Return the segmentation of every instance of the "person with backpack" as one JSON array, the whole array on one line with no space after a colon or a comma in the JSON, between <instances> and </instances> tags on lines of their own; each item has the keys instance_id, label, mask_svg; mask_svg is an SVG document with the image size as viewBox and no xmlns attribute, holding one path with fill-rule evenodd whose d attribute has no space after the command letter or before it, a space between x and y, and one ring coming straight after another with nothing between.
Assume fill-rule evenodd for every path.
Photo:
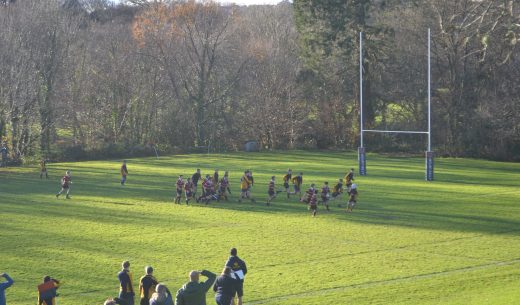
<instances>
[{"instance_id":1,"label":"person with backpack","mask_svg":"<svg viewBox=\"0 0 520 305\"><path fill-rule=\"evenodd\" d=\"M216 278L216 274L206 270L200 271L190 271L189 276L190 281L182 286L178 291L176 295L175 305L206 305L206 295L207 291L211 288L214 283ZM200 278L200 275L207 277L207 280L204 282L199 282Z\"/></svg>"}]
</instances>

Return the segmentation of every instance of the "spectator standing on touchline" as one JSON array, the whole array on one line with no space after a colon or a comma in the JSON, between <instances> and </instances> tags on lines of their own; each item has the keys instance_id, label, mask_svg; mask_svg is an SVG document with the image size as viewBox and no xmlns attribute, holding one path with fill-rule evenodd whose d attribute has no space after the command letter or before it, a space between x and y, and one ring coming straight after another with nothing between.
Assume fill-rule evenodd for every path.
<instances>
[{"instance_id":1,"label":"spectator standing on touchline","mask_svg":"<svg viewBox=\"0 0 520 305\"><path fill-rule=\"evenodd\" d=\"M191 271L189 275L190 281L182 286L178 291L176 296L175 305L206 305L206 295L207 291L211 288L214 283L216 278L216 274L206 270L200 271ZM201 274L202 275L208 278L205 282L199 282Z\"/></svg>"},{"instance_id":2,"label":"spectator standing on touchline","mask_svg":"<svg viewBox=\"0 0 520 305\"><path fill-rule=\"evenodd\" d=\"M231 275L237 280L236 289L236 294L238 297L238 305L242 305L243 289L244 278L247 273L247 267L245 262L237 256L237 249L233 247L230 251L230 256L226 262L225 266L231 268L233 274ZM233 304L235 304L234 298L235 294L233 294Z\"/></svg>"},{"instance_id":3,"label":"spectator standing on touchline","mask_svg":"<svg viewBox=\"0 0 520 305\"><path fill-rule=\"evenodd\" d=\"M119 298L120 298L126 301L128 305L134 305L134 296L135 294L133 289L132 280L132 274L129 269L130 267L130 262L125 260L122 264L122 270L118 274L118 278L120 283L120 287Z\"/></svg>"},{"instance_id":4,"label":"spectator standing on touchline","mask_svg":"<svg viewBox=\"0 0 520 305\"><path fill-rule=\"evenodd\" d=\"M140 278L139 286L140 294L140 305L149 305L149 300L152 295L155 291L156 285L159 283L153 275L153 267L149 266L146 266L145 269L146 274Z\"/></svg>"},{"instance_id":5,"label":"spectator standing on touchline","mask_svg":"<svg viewBox=\"0 0 520 305\"><path fill-rule=\"evenodd\" d=\"M231 275L232 271L230 267L225 267L221 275L217 279L212 289L216 292L215 296L216 304L219 305L230 305L236 292L237 285L237 281Z\"/></svg>"}]
</instances>

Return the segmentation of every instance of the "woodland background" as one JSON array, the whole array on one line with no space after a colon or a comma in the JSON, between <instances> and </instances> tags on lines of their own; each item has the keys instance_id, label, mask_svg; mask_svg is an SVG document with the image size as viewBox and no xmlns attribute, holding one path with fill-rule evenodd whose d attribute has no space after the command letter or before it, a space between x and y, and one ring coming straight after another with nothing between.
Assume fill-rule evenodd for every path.
<instances>
[{"instance_id":1,"label":"woodland background","mask_svg":"<svg viewBox=\"0 0 520 305\"><path fill-rule=\"evenodd\" d=\"M147 155L155 147L162 153L210 150L219 152L241 150L246 140L257 140L263 149L274 150L299 149L356 149L359 145L359 98L358 33L363 30L365 37L364 82L365 128L408 130L427 130L427 28L432 30L432 148L438 155L475 157L502 160L520 160L520 5L513 0L343 0L297 0L272 6L247 6L223 5L215 2L130 0L118 5L105 0L0 0L0 138L8 144L10 158L21 163L37 159L72 160ZM400 153L419 153L426 149L425 135L390 135L370 134L364 139L368 151Z\"/></svg>"}]
</instances>

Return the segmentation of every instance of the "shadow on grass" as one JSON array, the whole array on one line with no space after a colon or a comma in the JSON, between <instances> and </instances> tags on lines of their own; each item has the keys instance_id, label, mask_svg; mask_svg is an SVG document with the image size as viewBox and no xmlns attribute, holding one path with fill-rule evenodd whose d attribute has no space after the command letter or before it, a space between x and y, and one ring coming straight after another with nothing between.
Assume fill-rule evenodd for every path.
<instances>
[{"instance_id":1,"label":"shadow on grass","mask_svg":"<svg viewBox=\"0 0 520 305\"><path fill-rule=\"evenodd\" d=\"M326 214L322 206L319 207L318 218L330 217L340 221L387 226L413 227L431 230L441 230L486 233L513 232L516 228L520 228L520 220L513 219L509 212L487 204L485 200L474 201L469 207L467 198L460 205L459 197L468 197L468 190L422 189L416 186L393 193L392 181L417 181L423 161L419 158L387 158L379 156L369 156L377 169L368 177L356 177L358 182L370 184L369 179L388 181L388 186L372 186L372 190L378 190L385 204L374 202L378 198L361 202L353 214L346 214L343 209L333 207L331 212ZM163 215L144 214L130 210L115 212L103 205L114 205L131 206L136 204L124 200L142 199L149 202L162 202L172 200L174 192L175 172L179 168L189 168L191 173L203 164L208 164L209 169L229 167L235 171L237 163L270 164L274 162L292 164L304 161L305 172L315 176L327 172L320 170L319 163L338 164L338 172L350 167L340 163L356 157L354 153L293 152L289 154L279 153L251 154L241 153L210 155L183 155L159 159L151 158L130 160L130 170L132 163L149 167L164 167L174 162L178 167L175 171L172 167L172 175L162 174L147 173L142 170L136 174L129 176L129 185L125 187L118 185L118 168L104 170L100 167L84 168L77 169L84 176L77 177L78 185L73 185L72 193L86 198L90 195L110 197L107 201L91 199L96 205L96 211L92 212L93 206L74 205L74 209L62 208L56 209L55 214L59 217L83 220L92 220L95 212L95 220L103 223L124 222L130 217L135 224L145 226L156 221L162 222L171 221L190 227L196 226L199 222L195 219L187 220L173 214ZM284 198L275 199L272 206L266 206L263 192L255 190L254 195L262 194L254 204L247 201L239 204L234 197L231 202L211 202L207 207L203 204L193 204L189 207L227 210L250 213L261 213L267 215L309 215L305 205L292 198L290 203ZM470 174L463 173L481 171L483 167L479 162L470 160L461 165L452 160L442 160L442 166L459 172L439 175L444 180L436 182L453 183L454 186L479 185L481 181L473 180ZM500 186L518 187L520 184L515 184L508 178L504 184L501 174L507 165L500 164L493 175L489 175L488 182ZM35 201L29 204L17 205L9 205L9 211L34 215L42 212ZM31 190L40 194L48 194L50 198L58 189L58 183L36 183ZM8 192L12 194L27 192L23 182L27 180L27 175L11 173L9 179L19 184ZM269 176L269 166L258 170L260 176ZM211 162L194 162L208 157ZM491 165L486 163L484 168L492 170ZM149 207L153 210L153 203L146 203ZM232 185L235 189L238 185L234 180ZM181 207L172 203L172 209ZM365 188L363 192L371 192L370 188Z\"/></svg>"}]
</instances>

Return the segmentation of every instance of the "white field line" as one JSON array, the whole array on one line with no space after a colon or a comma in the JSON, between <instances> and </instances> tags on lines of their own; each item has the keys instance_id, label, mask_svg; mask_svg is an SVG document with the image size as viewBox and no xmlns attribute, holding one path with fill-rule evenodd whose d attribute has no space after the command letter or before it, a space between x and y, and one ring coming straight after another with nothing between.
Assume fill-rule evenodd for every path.
<instances>
[{"instance_id":1,"label":"white field line","mask_svg":"<svg viewBox=\"0 0 520 305\"><path fill-rule=\"evenodd\" d=\"M278 301L288 300L294 298L322 295L328 294L333 292L342 291L349 289L366 288L391 284L402 282L418 280L439 277L485 269L493 267L497 267L520 264L520 258L518 258L513 260L497 262L465 267L444 271L427 273L423 274L401 277L383 280L366 282L364 283L341 286L307 292L290 294L264 299L257 300L244 303L247 305L255 305L260 304L275 303Z\"/></svg>"}]
</instances>

